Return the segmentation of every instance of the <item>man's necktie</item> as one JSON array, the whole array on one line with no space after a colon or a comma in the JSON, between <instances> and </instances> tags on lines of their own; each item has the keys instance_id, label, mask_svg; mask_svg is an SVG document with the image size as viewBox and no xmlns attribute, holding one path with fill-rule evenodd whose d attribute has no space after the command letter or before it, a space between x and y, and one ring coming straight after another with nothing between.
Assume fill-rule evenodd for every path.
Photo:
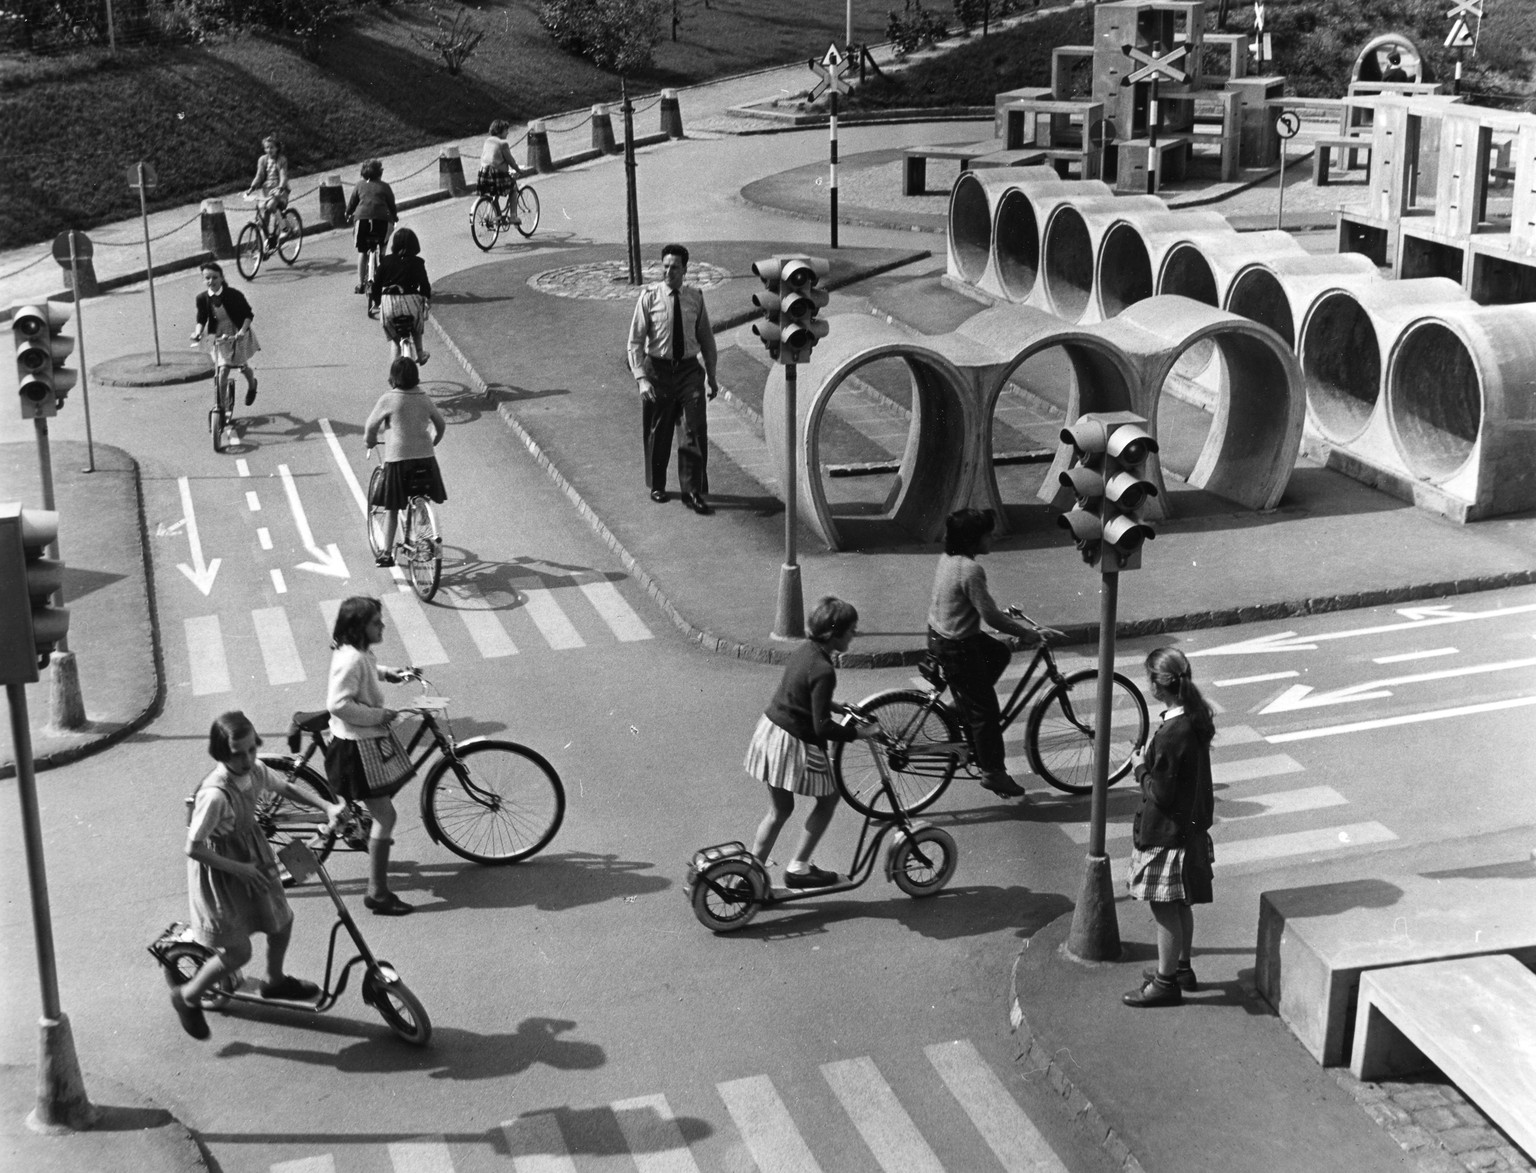
<instances>
[{"instance_id":1,"label":"man's necktie","mask_svg":"<svg viewBox=\"0 0 1536 1173\"><path fill-rule=\"evenodd\" d=\"M671 295L673 300L671 338L671 357L674 362L680 362L684 355L683 317L679 290L672 290Z\"/></svg>"}]
</instances>

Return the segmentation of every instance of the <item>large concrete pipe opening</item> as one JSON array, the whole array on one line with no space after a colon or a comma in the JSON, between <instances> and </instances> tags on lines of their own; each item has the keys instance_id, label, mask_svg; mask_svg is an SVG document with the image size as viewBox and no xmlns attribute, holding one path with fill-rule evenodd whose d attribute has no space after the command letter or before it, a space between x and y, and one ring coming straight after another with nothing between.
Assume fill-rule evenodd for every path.
<instances>
[{"instance_id":1,"label":"large concrete pipe opening","mask_svg":"<svg viewBox=\"0 0 1536 1173\"><path fill-rule=\"evenodd\" d=\"M1033 291L1038 275L1040 256L1039 227L1033 204L1023 192L1015 189L1006 192L999 203L995 223L995 242L997 273L1004 292L1010 300L1023 302Z\"/></svg>"},{"instance_id":2,"label":"large concrete pipe opening","mask_svg":"<svg viewBox=\"0 0 1536 1173\"><path fill-rule=\"evenodd\" d=\"M1082 215L1072 207L1062 205L1052 214L1046 226L1042 251L1045 286L1053 312L1064 320L1075 322L1082 318L1090 303L1094 278L1094 261L1092 237Z\"/></svg>"},{"instance_id":3,"label":"large concrete pipe opening","mask_svg":"<svg viewBox=\"0 0 1536 1173\"><path fill-rule=\"evenodd\" d=\"M1110 227L1103 240L1098 261L1098 288L1102 317L1114 317L1131 305L1152 296L1154 287L1151 261L1144 239L1129 222L1119 222Z\"/></svg>"},{"instance_id":4,"label":"large concrete pipe opening","mask_svg":"<svg viewBox=\"0 0 1536 1173\"><path fill-rule=\"evenodd\" d=\"M1326 295L1313 306L1304 326L1298 350L1307 387L1307 400L1314 422L1325 438L1335 443L1347 443L1358 437L1366 428L1380 396L1381 364L1379 340L1369 314L1354 297L1341 292Z\"/></svg>"},{"instance_id":5,"label":"large concrete pipe opening","mask_svg":"<svg viewBox=\"0 0 1536 1173\"><path fill-rule=\"evenodd\" d=\"M992 234L991 210L985 189L973 173L966 172L959 177L951 194L948 224L950 246L961 275L970 284L979 283L984 274L990 254Z\"/></svg>"},{"instance_id":6,"label":"large concrete pipe opening","mask_svg":"<svg viewBox=\"0 0 1536 1173\"><path fill-rule=\"evenodd\" d=\"M946 503L952 500L965 459L964 410L947 374L920 355L887 352L851 366L820 396L807 422L806 446L817 474L817 490L842 538L841 548L897 545L929 540L941 529Z\"/></svg>"},{"instance_id":7,"label":"large concrete pipe opening","mask_svg":"<svg viewBox=\"0 0 1536 1173\"><path fill-rule=\"evenodd\" d=\"M1183 296L1210 306L1219 306L1216 278L1209 262L1195 245L1185 242L1174 246L1164 259L1158 287L1158 294Z\"/></svg>"},{"instance_id":8,"label":"large concrete pipe opening","mask_svg":"<svg viewBox=\"0 0 1536 1173\"><path fill-rule=\"evenodd\" d=\"M1467 347L1455 332L1439 322L1422 322L1405 332L1391 361L1387 383L1388 422L1401 454L1413 473L1433 481L1443 481L1460 471L1472 454L1483 419L1483 390L1479 370Z\"/></svg>"},{"instance_id":9,"label":"large concrete pipe opening","mask_svg":"<svg viewBox=\"0 0 1536 1173\"><path fill-rule=\"evenodd\" d=\"M1228 295L1227 310L1273 329L1289 347L1295 348L1295 326L1291 309L1284 287L1278 277L1266 268L1255 266L1241 272L1233 282Z\"/></svg>"}]
</instances>

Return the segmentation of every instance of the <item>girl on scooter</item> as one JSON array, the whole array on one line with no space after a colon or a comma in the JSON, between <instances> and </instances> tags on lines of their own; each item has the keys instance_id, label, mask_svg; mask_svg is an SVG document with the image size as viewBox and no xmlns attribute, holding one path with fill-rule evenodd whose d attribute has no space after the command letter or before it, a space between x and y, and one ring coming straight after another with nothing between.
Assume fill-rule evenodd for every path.
<instances>
[{"instance_id":1,"label":"girl on scooter","mask_svg":"<svg viewBox=\"0 0 1536 1173\"><path fill-rule=\"evenodd\" d=\"M839 882L838 874L815 867L809 862L834 814L839 797L827 752L828 740L845 741L879 732L873 721L848 728L833 721L833 713L847 710L831 701L837 680L831 655L846 652L857 633L857 611L851 604L830 595L818 601L807 622L808 640L792 654L773 699L758 724L743 763L747 773L767 786L771 804L757 831L751 852L763 865L794 806L797 793L815 800L795 853L785 869L785 886L792 889L823 888Z\"/></svg>"},{"instance_id":2,"label":"girl on scooter","mask_svg":"<svg viewBox=\"0 0 1536 1173\"><path fill-rule=\"evenodd\" d=\"M304 805L316 805L311 797L264 767L257 758L260 738L243 712L230 711L217 718L210 729L208 753L220 764L202 780L194 797L186 847L191 918L195 939L215 953L189 981L171 990L170 999L185 1031L195 1039L206 1039L211 1034L198 1000L226 973L244 966L252 957L251 934L259 932L267 935L267 981L260 986L263 998L303 1001L317 997L320 987L285 973L284 962L292 930L292 911L284 895L275 858L255 819L256 802L263 791L276 792ZM346 814L345 803L320 804L332 822Z\"/></svg>"}]
</instances>

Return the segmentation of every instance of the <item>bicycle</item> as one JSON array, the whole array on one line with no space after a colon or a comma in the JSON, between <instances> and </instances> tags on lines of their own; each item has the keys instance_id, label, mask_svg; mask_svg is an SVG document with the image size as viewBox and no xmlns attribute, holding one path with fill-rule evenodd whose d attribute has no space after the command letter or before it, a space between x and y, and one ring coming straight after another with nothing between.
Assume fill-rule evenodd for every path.
<instances>
[{"instance_id":1,"label":"bicycle","mask_svg":"<svg viewBox=\"0 0 1536 1173\"><path fill-rule=\"evenodd\" d=\"M424 602L431 602L440 584L442 560L442 540L432 503L426 495L425 475L419 472L411 484L407 508L400 510L399 529L393 549L386 546L387 523L390 510L378 503L383 497L384 466L382 461L371 472L367 493L368 508L367 527L369 545L375 560L388 553L398 566L404 559L413 591ZM374 449L369 448L370 460L374 455Z\"/></svg>"},{"instance_id":2,"label":"bicycle","mask_svg":"<svg viewBox=\"0 0 1536 1173\"><path fill-rule=\"evenodd\" d=\"M884 794L883 766L894 775L892 784L908 813L918 813L936 802L962 765L975 773L973 751L958 713L941 699L949 684L940 664L930 655L919 668L931 689L892 689L871 696L855 707L863 717L881 724L885 740L837 744L832 755L834 778L855 810L874 815ZM1054 787L1070 794L1087 794L1092 788L1099 669L1087 668L1063 675L1043 637L1028 667L1001 711L1001 726L1005 730L1028 709L1024 746L1032 769ZM1109 785L1130 772L1132 754L1147 742L1149 722L1146 700L1133 681L1116 671L1113 676ZM870 746L871 762L849 757L855 745ZM1011 606L1008 613L1033 624L1021 611ZM1126 727L1134 725L1134 736L1128 736Z\"/></svg>"},{"instance_id":3,"label":"bicycle","mask_svg":"<svg viewBox=\"0 0 1536 1173\"><path fill-rule=\"evenodd\" d=\"M475 244L483 251L491 251L503 231L513 226L525 238L531 238L541 218L538 193L528 184L517 185L516 212L519 221L513 222L513 204L510 197L512 176L506 176L504 182L488 183L482 182L478 188L479 194L471 212L471 233Z\"/></svg>"},{"instance_id":4,"label":"bicycle","mask_svg":"<svg viewBox=\"0 0 1536 1173\"><path fill-rule=\"evenodd\" d=\"M289 206L272 213L278 225L269 233L260 205L254 211L252 219L240 231L236 246L236 265L242 277L249 281L255 279L263 262L275 252L286 265L292 266L300 255L303 239L303 221L297 210ZM245 202L254 202L261 198L259 193L246 192L244 196Z\"/></svg>"},{"instance_id":5,"label":"bicycle","mask_svg":"<svg viewBox=\"0 0 1536 1173\"><path fill-rule=\"evenodd\" d=\"M367 252L367 271L362 290L367 316L371 319L378 317L378 309L373 305L372 296L378 270L383 258L383 241L377 241Z\"/></svg>"},{"instance_id":6,"label":"bicycle","mask_svg":"<svg viewBox=\"0 0 1536 1173\"><path fill-rule=\"evenodd\" d=\"M234 419L235 403L235 393L233 367L216 363L214 370L214 402L208 416L208 422L214 453L222 453L229 447L239 445L242 437ZM215 335L212 340L216 344L232 341L232 335ZM194 338L190 345L195 349L202 345L202 339Z\"/></svg>"},{"instance_id":7,"label":"bicycle","mask_svg":"<svg viewBox=\"0 0 1536 1173\"><path fill-rule=\"evenodd\" d=\"M409 669L409 677L423 686L414 711L422 721L405 748L415 772L438 753L421 786L420 815L431 840L467 860L484 865L507 865L531 858L551 842L563 822L566 800L562 782L552 765L533 749L512 741L479 737L457 742L448 717L449 698L430 694L431 684L417 669ZM323 864L340 838L351 850L366 851L372 820L363 804L348 800L348 816L338 825L331 824L320 811L293 802L285 796L267 794L258 804L255 817L275 851L295 840L305 842ZM295 712L288 733L289 755L261 755L261 762L294 786L305 788L318 800L333 804L337 800L326 779L308 764L317 752L323 755L330 714L323 710ZM300 752L306 734L310 742Z\"/></svg>"},{"instance_id":8,"label":"bicycle","mask_svg":"<svg viewBox=\"0 0 1536 1173\"><path fill-rule=\"evenodd\" d=\"M428 299L419 293L409 292L399 285L392 283L381 290L379 310L370 310L370 316L383 315L386 335L398 351L398 357L408 357L419 364L423 362L424 350L416 344L417 329L424 329L430 306Z\"/></svg>"}]
</instances>

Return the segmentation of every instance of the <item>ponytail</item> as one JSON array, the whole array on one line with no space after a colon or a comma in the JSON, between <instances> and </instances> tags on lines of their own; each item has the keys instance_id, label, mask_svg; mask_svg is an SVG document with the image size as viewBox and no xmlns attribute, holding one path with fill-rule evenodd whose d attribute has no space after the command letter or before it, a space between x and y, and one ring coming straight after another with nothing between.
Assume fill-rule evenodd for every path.
<instances>
[{"instance_id":1,"label":"ponytail","mask_svg":"<svg viewBox=\"0 0 1536 1173\"><path fill-rule=\"evenodd\" d=\"M1213 713L1199 689L1193 682L1190 663L1183 653L1174 648L1162 647L1153 650L1147 657L1146 668L1150 677L1167 691L1175 694L1197 735L1207 744L1213 739L1215 732Z\"/></svg>"}]
</instances>

